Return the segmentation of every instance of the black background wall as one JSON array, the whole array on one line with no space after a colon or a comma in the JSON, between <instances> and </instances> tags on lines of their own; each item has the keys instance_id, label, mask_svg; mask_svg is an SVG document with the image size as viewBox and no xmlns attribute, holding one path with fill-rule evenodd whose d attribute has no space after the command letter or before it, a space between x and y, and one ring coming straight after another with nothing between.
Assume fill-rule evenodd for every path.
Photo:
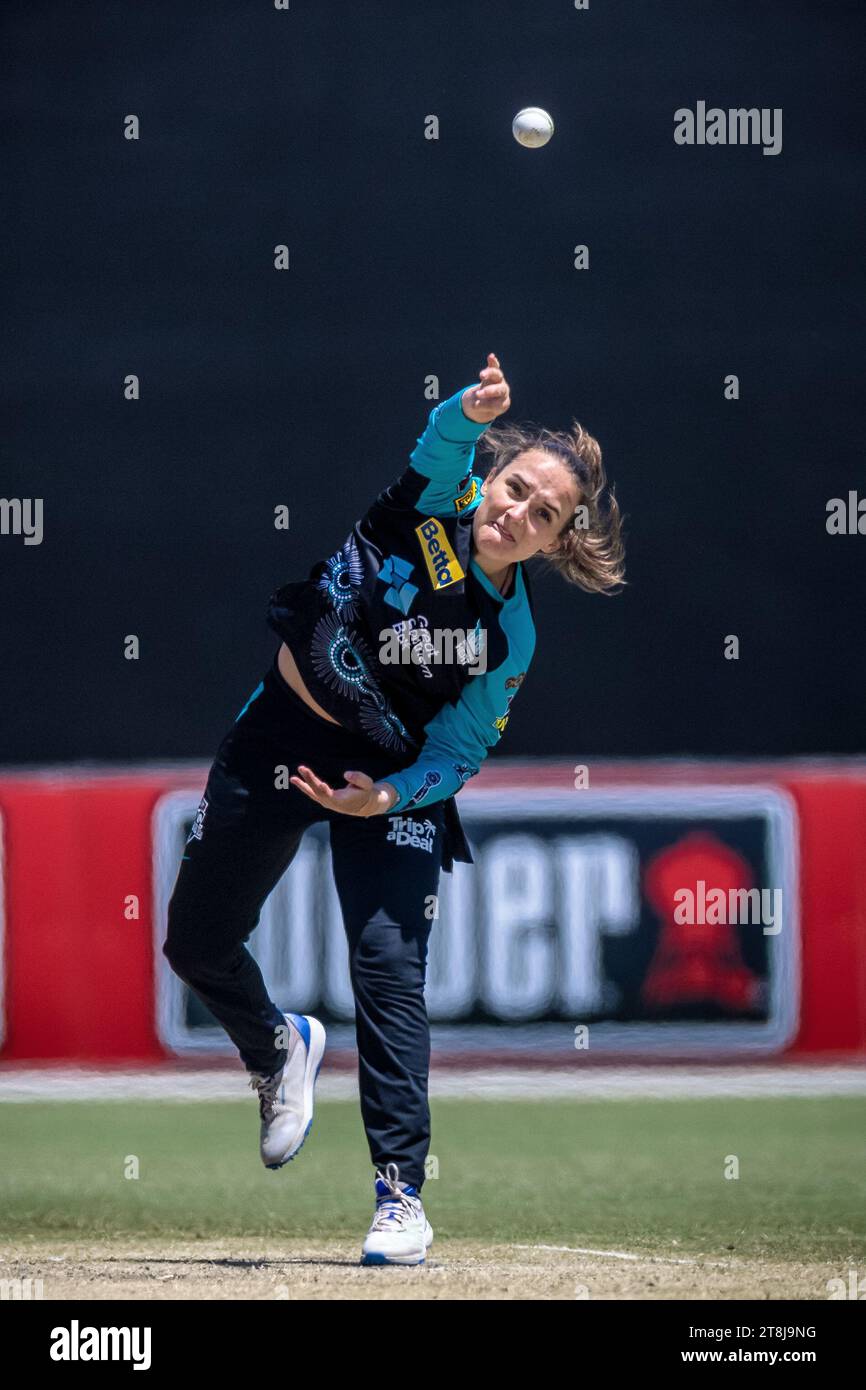
<instances>
[{"instance_id":1,"label":"black background wall","mask_svg":"<svg viewBox=\"0 0 866 1390\"><path fill-rule=\"evenodd\" d=\"M538 650L500 752L513 755L780 754L863 750L866 535L827 535L827 500L866 488L863 448L863 4L788 0L593 0L585 13L563 0L303 3L280 12L264 0L52 4L7 0L2 7L7 413L0 496L44 498L43 543L0 535L1 762L210 756L276 647L263 619L268 593L333 549L378 490L401 471L430 410L423 382L438 374L442 398L474 380L491 349L512 382L512 416L563 428L574 415L599 437L627 519L628 590L618 598L587 597L549 572L535 583ZM767 157L758 146L678 147L673 112L702 100L719 107L783 108L783 151ZM549 109L557 131L547 148L528 152L511 138L512 115L527 103ZM123 400L126 374L141 377L141 400ZM573 269L575 244L590 246L590 270ZM140 660L124 660L123 637L140 636ZM723 659L725 635L740 636L740 660ZM739 375L741 399L724 399L725 374ZM274 530L273 508L290 507L290 531ZM276 244L289 245L290 270L273 269ZM123 138L126 115L139 116L140 140ZM439 116L439 141L423 138L427 115Z\"/></svg>"}]
</instances>

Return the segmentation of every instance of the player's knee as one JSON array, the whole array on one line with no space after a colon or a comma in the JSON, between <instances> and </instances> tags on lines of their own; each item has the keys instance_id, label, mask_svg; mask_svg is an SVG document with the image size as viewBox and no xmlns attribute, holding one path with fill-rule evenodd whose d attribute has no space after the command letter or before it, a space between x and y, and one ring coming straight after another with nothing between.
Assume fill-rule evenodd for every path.
<instances>
[{"instance_id":1,"label":"player's knee","mask_svg":"<svg viewBox=\"0 0 866 1390\"><path fill-rule=\"evenodd\" d=\"M175 936L168 934L162 948L162 952L172 969L174 973L187 980L195 973L197 953L189 949L189 945L179 940Z\"/></svg>"},{"instance_id":2,"label":"player's knee","mask_svg":"<svg viewBox=\"0 0 866 1390\"><path fill-rule=\"evenodd\" d=\"M379 918L365 925L354 945L351 955L351 971L354 984L373 983L378 979L387 981L391 987L397 985L411 991L423 985L426 965L429 924L420 928L414 924L408 925Z\"/></svg>"},{"instance_id":3,"label":"player's knee","mask_svg":"<svg viewBox=\"0 0 866 1390\"><path fill-rule=\"evenodd\" d=\"M200 943L195 936L188 918L175 896L169 903L168 914L168 927L166 937L162 947L162 952L174 972L187 981L193 978L203 963L203 954Z\"/></svg>"}]
</instances>

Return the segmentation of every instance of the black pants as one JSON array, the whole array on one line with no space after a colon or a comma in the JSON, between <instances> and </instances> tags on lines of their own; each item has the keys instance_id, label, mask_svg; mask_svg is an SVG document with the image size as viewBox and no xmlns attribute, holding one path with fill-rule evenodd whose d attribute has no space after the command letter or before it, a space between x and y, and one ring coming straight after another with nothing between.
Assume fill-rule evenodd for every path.
<instances>
[{"instance_id":1,"label":"black pants","mask_svg":"<svg viewBox=\"0 0 866 1390\"><path fill-rule=\"evenodd\" d=\"M429 932L433 921L447 819L443 802L405 816L381 815L364 818L331 812L287 782L302 762L332 786L343 787L345 770L360 770L378 779L400 766L373 743L319 717L290 689L274 662L220 746L185 851L169 905L167 938L163 950L172 967L224 1027L249 1071L272 1074L283 1065L284 1017L269 996L258 965L244 944L258 923L262 904L295 856L306 828L315 821L329 822L333 871L348 942L350 973L355 1002L361 1108L372 1161L378 1167L397 1162L401 1179L422 1188L430 1134L428 1087L430 1036L424 996Z\"/></svg>"}]
</instances>

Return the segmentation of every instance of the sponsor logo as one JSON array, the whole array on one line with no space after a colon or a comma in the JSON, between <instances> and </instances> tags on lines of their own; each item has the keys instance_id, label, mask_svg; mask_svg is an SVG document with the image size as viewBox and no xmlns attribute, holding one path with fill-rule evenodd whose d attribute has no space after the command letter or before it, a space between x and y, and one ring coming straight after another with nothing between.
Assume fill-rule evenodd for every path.
<instances>
[{"instance_id":1,"label":"sponsor logo","mask_svg":"<svg viewBox=\"0 0 866 1390\"><path fill-rule=\"evenodd\" d=\"M487 670L487 636L486 629L482 628L479 618L473 631L467 630L464 639L457 643L456 652L458 664L472 667L470 674L483 673Z\"/></svg>"},{"instance_id":2,"label":"sponsor logo","mask_svg":"<svg viewBox=\"0 0 866 1390\"><path fill-rule=\"evenodd\" d=\"M207 798L203 796L197 809L191 829L186 841L188 844L193 838L201 840L203 836L203 829L205 816L209 805Z\"/></svg>"},{"instance_id":3,"label":"sponsor logo","mask_svg":"<svg viewBox=\"0 0 866 1390\"><path fill-rule=\"evenodd\" d=\"M465 575L449 542L444 528L438 519L431 517L415 528L428 572L434 590L440 590L464 579Z\"/></svg>"},{"instance_id":4,"label":"sponsor logo","mask_svg":"<svg viewBox=\"0 0 866 1390\"><path fill-rule=\"evenodd\" d=\"M418 587L408 582L415 568L412 564L398 556L389 556L384 560L377 578L389 585L384 597L385 602L405 614L409 612L412 602L419 591Z\"/></svg>"},{"instance_id":5,"label":"sponsor logo","mask_svg":"<svg viewBox=\"0 0 866 1390\"><path fill-rule=\"evenodd\" d=\"M508 697L506 709L505 713L493 721L493 727L496 728L501 736L504 731L509 719L511 703L518 689L525 678L526 671L519 673L519 675L507 678L505 682L505 690L511 690L511 694Z\"/></svg>"},{"instance_id":6,"label":"sponsor logo","mask_svg":"<svg viewBox=\"0 0 866 1390\"><path fill-rule=\"evenodd\" d=\"M468 763L455 763L454 767L461 779L461 783L465 784L472 776L476 775L479 769Z\"/></svg>"},{"instance_id":7,"label":"sponsor logo","mask_svg":"<svg viewBox=\"0 0 866 1390\"><path fill-rule=\"evenodd\" d=\"M473 479L470 487L459 496L455 498L454 505L457 512L462 511L474 501L478 491L477 482Z\"/></svg>"},{"instance_id":8,"label":"sponsor logo","mask_svg":"<svg viewBox=\"0 0 866 1390\"><path fill-rule=\"evenodd\" d=\"M388 817L391 828L386 837L387 841L394 842L397 847L408 845L414 848L420 848L432 853L433 843L436 827L428 818L421 822L402 815Z\"/></svg>"},{"instance_id":9,"label":"sponsor logo","mask_svg":"<svg viewBox=\"0 0 866 1390\"><path fill-rule=\"evenodd\" d=\"M428 663L434 652L434 644L429 631L429 620L426 615L418 614L392 625L391 631L395 634L400 656L394 656L391 649L392 641L388 639L385 630L380 636L386 638L386 645L380 650L379 659L384 664L391 664L392 659L404 663L417 664L426 678L432 679L433 675Z\"/></svg>"},{"instance_id":10,"label":"sponsor logo","mask_svg":"<svg viewBox=\"0 0 866 1390\"><path fill-rule=\"evenodd\" d=\"M423 784L419 786L409 799L404 809L408 809L416 805L421 801L428 791L441 782L441 774L435 770L431 770L426 773Z\"/></svg>"}]
</instances>

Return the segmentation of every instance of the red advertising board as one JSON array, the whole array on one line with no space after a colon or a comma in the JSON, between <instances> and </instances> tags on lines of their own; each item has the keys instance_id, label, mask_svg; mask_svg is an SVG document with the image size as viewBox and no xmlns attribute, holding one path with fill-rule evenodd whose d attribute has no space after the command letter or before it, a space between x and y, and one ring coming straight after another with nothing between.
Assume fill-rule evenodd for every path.
<instances>
[{"instance_id":1,"label":"red advertising board","mask_svg":"<svg viewBox=\"0 0 866 1390\"><path fill-rule=\"evenodd\" d=\"M476 862L442 878L442 913L431 938L428 1008L437 1055L568 1064L581 1028L590 1029L597 1059L710 1059L862 1055L866 1050L866 764L831 760L773 763L607 763L579 773L571 762L494 761L460 795L460 809ZM2 847L2 1060L153 1062L159 1058L234 1054L172 973L161 953L165 909L184 840L203 789L206 766L189 764L166 767L15 771L0 775ZM329 877L326 839L315 827L275 893L250 944L280 1007L321 1011L337 1044L352 1047L352 1005Z\"/></svg>"}]
</instances>

